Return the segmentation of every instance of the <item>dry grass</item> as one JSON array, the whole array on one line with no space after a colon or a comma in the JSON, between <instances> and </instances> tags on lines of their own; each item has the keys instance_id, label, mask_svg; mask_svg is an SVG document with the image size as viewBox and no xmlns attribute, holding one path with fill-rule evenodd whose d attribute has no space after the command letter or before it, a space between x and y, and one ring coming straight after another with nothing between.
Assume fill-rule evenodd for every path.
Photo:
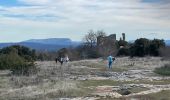
<instances>
[{"instance_id":1,"label":"dry grass","mask_svg":"<svg viewBox=\"0 0 170 100\"><path fill-rule=\"evenodd\" d=\"M170 95L169 97L170 93L170 90L163 90L163 91L156 93L149 94L145 95L139 95L131 97L128 98L130 99L143 100L170 100Z\"/></svg>"},{"instance_id":2,"label":"dry grass","mask_svg":"<svg viewBox=\"0 0 170 100\"><path fill-rule=\"evenodd\" d=\"M97 72L104 73L109 71L114 72L119 72L119 73L128 71L129 70L145 70L143 69L152 70L165 64L169 63L169 61L165 60L163 60L160 58L147 57L143 58L136 58L130 59L126 57L122 58L117 58L114 64L113 65L113 69L108 71L107 66L107 62L108 61L99 59L91 60L86 60L70 62L69 64L65 64L61 66L53 61L36 62L38 70L37 74L30 76L16 76L0 75L0 100L17 100L21 99L26 100L47 100L61 98L68 98L81 97L92 96L91 94L93 93L95 88L98 86L102 86L106 85L111 86L119 86L125 84L155 84L159 85L170 84L170 82L168 79L162 80L143 80L125 81L109 80L111 79L105 80L90 80L86 79L86 77L94 76ZM141 87L132 89L133 93L137 92L142 91ZM162 93L164 92L160 92L160 94ZM85 77L85 80L83 80L84 78ZM72 77L74 78L69 78Z\"/></svg>"},{"instance_id":3,"label":"dry grass","mask_svg":"<svg viewBox=\"0 0 170 100\"><path fill-rule=\"evenodd\" d=\"M73 95L73 97L81 95L81 93L83 93L83 91L81 91L81 90L77 88L76 83L71 81L60 81L58 82L45 82L41 84L32 86L25 86L21 88L14 88L5 92L4 90L4 92L0 94L2 98L0 98L1 99L5 99L3 98L8 99L12 98L21 99L25 99L32 98L32 99L45 97L52 98L68 97L72 97Z\"/></svg>"}]
</instances>

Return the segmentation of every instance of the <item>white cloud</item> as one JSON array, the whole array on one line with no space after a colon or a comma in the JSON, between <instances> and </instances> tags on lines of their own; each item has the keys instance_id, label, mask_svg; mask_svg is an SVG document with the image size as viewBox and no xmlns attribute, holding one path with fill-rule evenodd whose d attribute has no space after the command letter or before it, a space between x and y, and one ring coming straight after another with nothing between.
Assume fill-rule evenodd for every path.
<instances>
[{"instance_id":1,"label":"white cloud","mask_svg":"<svg viewBox=\"0 0 170 100\"><path fill-rule=\"evenodd\" d=\"M16 27L4 31L9 33L12 31L21 30L31 34L36 33L52 33L67 34L74 39L78 39L76 38L83 35L81 34L77 36L70 35L67 33L82 33L86 32L90 29L102 29L109 32L109 33L120 32L134 33L134 36L141 32L147 33L148 32L154 32L154 30L157 32L166 32L166 33L170 32L170 3L163 4L157 3L142 3L141 0L17 0L20 2L25 4L29 4L29 6L3 7L0 6L0 24L5 26L12 27ZM167 38L167 36L162 36L165 37ZM0 31L2 30L0 27ZM81 39L81 37L78 38Z\"/></svg>"}]
</instances>

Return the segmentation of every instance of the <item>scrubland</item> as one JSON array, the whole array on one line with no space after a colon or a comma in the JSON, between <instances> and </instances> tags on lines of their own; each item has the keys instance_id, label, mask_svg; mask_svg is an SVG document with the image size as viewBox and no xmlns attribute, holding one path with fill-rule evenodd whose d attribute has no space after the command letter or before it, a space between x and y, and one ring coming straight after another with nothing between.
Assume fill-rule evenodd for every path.
<instances>
[{"instance_id":1,"label":"scrubland","mask_svg":"<svg viewBox=\"0 0 170 100\"><path fill-rule=\"evenodd\" d=\"M7 71L0 71L0 100L71 100L115 100L170 100L170 76L164 76L154 73L155 68L158 68L165 65L170 63L170 59L164 59L160 57L148 57L138 58L118 57L113 64L112 69L108 69L107 65L107 61L103 59L93 59L89 60L73 61L68 63L64 63L64 65L57 64L53 61L42 61L44 62L37 61L36 66L38 70L37 73L29 76L20 76L12 75L10 71L6 70Z\"/></svg>"}]
</instances>

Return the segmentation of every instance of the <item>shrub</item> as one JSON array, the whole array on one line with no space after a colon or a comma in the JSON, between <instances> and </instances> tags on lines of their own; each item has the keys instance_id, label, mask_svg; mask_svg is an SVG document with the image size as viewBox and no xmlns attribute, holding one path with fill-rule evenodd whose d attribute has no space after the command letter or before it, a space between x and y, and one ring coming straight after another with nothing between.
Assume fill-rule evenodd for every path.
<instances>
[{"instance_id":1,"label":"shrub","mask_svg":"<svg viewBox=\"0 0 170 100\"><path fill-rule=\"evenodd\" d=\"M140 38L139 40L138 38L130 48L130 50L132 54L130 55L142 57L149 54L149 43L150 41L148 39L144 38Z\"/></svg>"},{"instance_id":2,"label":"shrub","mask_svg":"<svg viewBox=\"0 0 170 100\"><path fill-rule=\"evenodd\" d=\"M27 47L18 45L16 45L12 46L6 47L0 50L0 53L1 55L4 54L16 53L17 54L21 57L28 61L34 61L36 58L35 50L33 50Z\"/></svg>"},{"instance_id":3,"label":"shrub","mask_svg":"<svg viewBox=\"0 0 170 100\"><path fill-rule=\"evenodd\" d=\"M119 40L118 42L119 48L121 46L125 47L128 46L128 42L123 40Z\"/></svg>"},{"instance_id":4,"label":"shrub","mask_svg":"<svg viewBox=\"0 0 170 100\"><path fill-rule=\"evenodd\" d=\"M36 71L36 67L34 65L34 57L35 57L33 53L36 51L32 52L29 48L21 46L10 46L12 47L7 47L0 50L0 69L3 70L11 70L13 74L20 75L28 75L32 72L35 72Z\"/></svg>"},{"instance_id":5,"label":"shrub","mask_svg":"<svg viewBox=\"0 0 170 100\"><path fill-rule=\"evenodd\" d=\"M33 67L35 69L33 62L28 62L24 59L18 55L14 53L15 54L9 53L11 54L6 54L0 55L0 69L4 70L8 69L12 71L13 75L14 74L20 75L19 74L25 75L29 75L31 73L29 72L33 72L30 70L33 70Z\"/></svg>"},{"instance_id":6,"label":"shrub","mask_svg":"<svg viewBox=\"0 0 170 100\"><path fill-rule=\"evenodd\" d=\"M166 46L165 48L160 48L159 51L160 55L165 59L170 58L170 46Z\"/></svg>"},{"instance_id":7,"label":"shrub","mask_svg":"<svg viewBox=\"0 0 170 100\"><path fill-rule=\"evenodd\" d=\"M150 50L150 55L153 56L159 56L160 54L159 50L161 49L159 48L164 48L165 47L165 43L164 40L155 39L151 41L150 44L149 48Z\"/></svg>"},{"instance_id":8,"label":"shrub","mask_svg":"<svg viewBox=\"0 0 170 100\"><path fill-rule=\"evenodd\" d=\"M151 40L144 38L139 38L141 39L137 39L134 43L130 45L130 53L131 57L136 56L143 57L147 55L155 56L159 56L160 54L159 52L160 48L164 48L165 47L165 43L164 40L157 39Z\"/></svg>"},{"instance_id":9,"label":"shrub","mask_svg":"<svg viewBox=\"0 0 170 100\"><path fill-rule=\"evenodd\" d=\"M128 95L132 93L130 90L126 89L123 89L116 91L122 95Z\"/></svg>"},{"instance_id":10,"label":"shrub","mask_svg":"<svg viewBox=\"0 0 170 100\"><path fill-rule=\"evenodd\" d=\"M101 57L100 53L98 52L97 47L92 47L92 48L87 45L83 45L85 44L81 45L80 46L76 48L78 55L79 53L80 58L86 59L87 58L96 58Z\"/></svg>"},{"instance_id":11,"label":"shrub","mask_svg":"<svg viewBox=\"0 0 170 100\"><path fill-rule=\"evenodd\" d=\"M159 68L156 68L154 71L155 73L166 76L170 76L170 64L167 64Z\"/></svg>"},{"instance_id":12,"label":"shrub","mask_svg":"<svg viewBox=\"0 0 170 100\"><path fill-rule=\"evenodd\" d=\"M120 48L117 54L117 56L129 56L130 54L129 48Z\"/></svg>"}]
</instances>

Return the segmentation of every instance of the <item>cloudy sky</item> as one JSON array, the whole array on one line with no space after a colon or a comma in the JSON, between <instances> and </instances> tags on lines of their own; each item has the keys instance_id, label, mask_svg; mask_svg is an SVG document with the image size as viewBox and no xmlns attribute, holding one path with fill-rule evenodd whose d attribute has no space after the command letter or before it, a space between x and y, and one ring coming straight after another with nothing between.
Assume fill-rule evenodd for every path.
<instances>
[{"instance_id":1,"label":"cloudy sky","mask_svg":"<svg viewBox=\"0 0 170 100\"><path fill-rule=\"evenodd\" d=\"M109 34L117 33L118 39L122 32L127 34L127 40L133 40L137 38L143 37L150 38L170 39L170 0L0 0L0 42L13 42L25 40L29 39L50 38L59 38L63 37L70 38L77 41L82 39L82 38L90 29L97 30L102 30Z\"/></svg>"}]
</instances>

